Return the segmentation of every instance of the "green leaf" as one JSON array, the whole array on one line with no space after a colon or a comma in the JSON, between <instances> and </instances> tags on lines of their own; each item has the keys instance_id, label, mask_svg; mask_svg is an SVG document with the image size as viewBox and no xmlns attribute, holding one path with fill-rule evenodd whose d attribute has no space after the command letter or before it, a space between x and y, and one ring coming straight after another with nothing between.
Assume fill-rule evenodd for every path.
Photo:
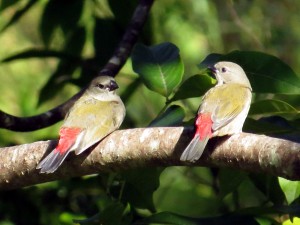
<instances>
[{"instance_id":1,"label":"green leaf","mask_svg":"<svg viewBox=\"0 0 300 225\"><path fill-rule=\"evenodd\" d=\"M5 25L4 26L1 30L0 32L2 32L15 23L27 12L29 11L29 9L33 7L35 3L39 2L36 0L30 0L23 8L16 11L15 13L12 17L10 21ZM3 3L1 5L1 8L6 7L4 6L8 4L2 5ZM14 1L10 2L13 4Z\"/></svg>"},{"instance_id":2,"label":"green leaf","mask_svg":"<svg viewBox=\"0 0 300 225\"><path fill-rule=\"evenodd\" d=\"M298 181L292 181L279 177L278 176L279 183L281 188L284 193L285 196L288 203L289 204L290 204L296 199L300 196L300 182Z\"/></svg>"},{"instance_id":3,"label":"green leaf","mask_svg":"<svg viewBox=\"0 0 300 225\"><path fill-rule=\"evenodd\" d=\"M280 187L279 182L277 177L264 174L252 173L248 175L250 176L249 177L257 189L258 189L265 195L268 200L272 202L276 205L283 205L285 201L285 197L283 192Z\"/></svg>"},{"instance_id":4,"label":"green leaf","mask_svg":"<svg viewBox=\"0 0 300 225\"><path fill-rule=\"evenodd\" d=\"M153 120L149 126L150 127L154 127L171 126L177 126L181 124L185 116L185 112L183 108L177 105L172 105L162 114L154 120Z\"/></svg>"},{"instance_id":5,"label":"green leaf","mask_svg":"<svg viewBox=\"0 0 300 225\"><path fill-rule=\"evenodd\" d=\"M47 83L43 86L40 92L38 101L38 105L40 105L45 102L49 100L55 96L63 89L66 84L72 80L72 74L75 70L76 69L76 65L64 60L58 65L56 70L51 76Z\"/></svg>"},{"instance_id":6,"label":"green leaf","mask_svg":"<svg viewBox=\"0 0 300 225\"><path fill-rule=\"evenodd\" d=\"M236 190L241 183L246 179L247 179L247 176L245 172L234 170L226 169L222 169L219 174L220 192L219 197L222 198L223 198L228 194ZM230 183L229 181L228 179L230 179Z\"/></svg>"},{"instance_id":7,"label":"green leaf","mask_svg":"<svg viewBox=\"0 0 300 225\"><path fill-rule=\"evenodd\" d=\"M123 213L124 213L125 208L122 203L117 202L107 206L105 209L89 218L81 220L73 220L74 223L85 224L96 224L115 225L121 225Z\"/></svg>"},{"instance_id":8,"label":"green leaf","mask_svg":"<svg viewBox=\"0 0 300 225\"><path fill-rule=\"evenodd\" d=\"M149 89L158 93L166 97L168 97L180 83L183 77L184 67L179 54L179 50L174 44L168 43L164 43L150 47L141 44L137 44L134 49L132 55L132 62L133 70L138 73L144 83Z\"/></svg>"},{"instance_id":9,"label":"green leaf","mask_svg":"<svg viewBox=\"0 0 300 225\"><path fill-rule=\"evenodd\" d=\"M159 187L159 177L163 169L157 168L144 168L140 169L132 170L121 173L125 179L125 184L123 192L122 199L126 203L128 202L134 206L138 208L148 209L151 211L155 211L153 200L153 194L155 190Z\"/></svg>"},{"instance_id":10,"label":"green leaf","mask_svg":"<svg viewBox=\"0 0 300 225\"><path fill-rule=\"evenodd\" d=\"M85 44L86 38L86 31L85 27L81 26L77 26L79 27L74 27L72 31L72 34L69 35L66 42L64 46L64 52L67 52L65 53L70 54L80 56Z\"/></svg>"},{"instance_id":11,"label":"green leaf","mask_svg":"<svg viewBox=\"0 0 300 225\"><path fill-rule=\"evenodd\" d=\"M117 26L117 25L114 19L109 18L103 19L96 18L95 21L94 34L93 43L95 51L95 56L97 63L100 67L104 65L112 55L121 37L120 38L121 33Z\"/></svg>"},{"instance_id":12,"label":"green leaf","mask_svg":"<svg viewBox=\"0 0 300 225\"><path fill-rule=\"evenodd\" d=\"M108 2L111 9L118 24L120 24L124 29L126 28L138 3L138 1L136 0L121 0L123 1L115 0L109 0Z\"/></svg>"},{"instance_id":13,"label":"green leaf","mask_svg":"<svg viewBox=\"0 0 300 225\"><path fill-rule=\"evenodd\" d=\"M193 218L179 215L174 213L168 212L163 212L155 214L151 216L142 220L137 222L136 224L140 225L153 224L174 225L211 225L215 224L222 225L231 225L235 224L252 225L258 225L258 224L253 217L246 216L232 215L219 216L213 217Z\"/></svg>"},{"instance_id":14,"label":"green leaf","mask_svg":"<svg viewBox=\"0 0 300 225\"><path fill-rule=\"evenodd\" d=\"M219 61L231 61L236 63L240 65L245 71L249 79L252 86L254 92L259 93L270 93L293 94L300 94L300 81L299 77L288 65L278 58L274 56L265 53L252 51L233 51L233 52L220 56L220 57L216 54L208 60L205 59L204 62L207 61L211 62L213 64Z\"/></svg>"},{"instance_id":15,"label":"green leaf","mask_svg":"<svg viewBox=\"0 0 300 225\"><path fill-rule=\"evenodd\" d=\"M66 37L71 31L71 34L79 21L84 5L84 1L79 0L67 1L53 0L48 2L46 6L42 15L40 26L40 31L43 41L46 46L49 46L52 36L57 27L61 27L61 29L64 33Z\"/></svg>"},{"instance_id":16,"label":"green leaf","mask_svg":"<svg viewBox=\"0 0 300 225\"><path fill-rule=\"evenodd\" d=\"M214 79L207 75L194 75L189 78L185 81L184 81L170 101L174 101L188 98L197 97L204 95L206 91L214 85L215 81Z\"/></svg>"},{"instance_id":17,"label":"green leaf","mask_svg":"<svg viewBox=\"0 0 300 225\"><path fill-rule=\"evenodd\" d=\"M0 12L3 11L8 8L15 4L21 2L18 0L2 0L0 3Z\"/></svg>"},{"instance_id":18,"label":"green leaf","mask_svg":"<svg viewBox=\"0 0 300 225\"><path fill-rule=\"evenodd\" d=\"M295 131L295 128L294 128L288 124L288 120L287 122L284 118L277 116L273 117L271 117L263 118L259 120L255 120L251 118L247 118L244 125L244 130L248 132L260 134L277 134L288 133L292 131Z\"/></svg>"},{"instance_id":19,"label":"green leaf","mask_svg":"<svg viewBox=\"0 0 300 225\"><path fill-rule=\"evenodd\" d=\"M292 106L287 103L283 101L272 99L265 99L267 100L263 100L252 103L250 108L249 115L253 116L256 115L261 115L259 116L266 115L273 115L292 114L297 114L299 111Z\"/></svg>"},{"instance_id":20,"label":"green leaf","mask_svg":"<svg viewBox=\"0 0 300 225\"><path fill-rule=\"evenodd\" d=\"M72 75L79 66L77 63L81 62L80 58L74 57L70 59L61 60L57 67L55 72L53 73L48 81L42 89L41 89L38 103L39 105L48 100L52 98L69 82L73 81ZM77 27L77 29L73 31L72 35L70 35L66 44L63 51L64 51L66 55L70 54L71 55L80 55L83 49L85 41L86 35L85 29L82 27ZM90 73L91 77L84 77L83 81L80 83L81 87L88 83L92 78L93 73Z\"/></svg>"}]
</instances>

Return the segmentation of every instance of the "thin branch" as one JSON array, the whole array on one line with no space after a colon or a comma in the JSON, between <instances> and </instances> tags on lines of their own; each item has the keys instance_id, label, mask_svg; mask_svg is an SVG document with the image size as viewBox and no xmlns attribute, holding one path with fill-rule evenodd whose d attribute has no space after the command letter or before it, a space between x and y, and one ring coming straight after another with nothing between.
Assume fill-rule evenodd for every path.
<instances>
[{"instance_id":1,"label":"thin branch","mask_svg":"<svg viewBox=\"0 0 300 225\"><path fill-rule=\"evenodd\" d=\"M136 42L146 20L154 0L141 0L136 8L131 20L120 42L113 55L108 62L99 73L100 74L112 76L116 76L119 71L125 63L128 58L133 47ZM8 129L15 131L31 131L39 129L50 126L63 119L66 114L74 103L80 96L84 90L82 90L66 102L52 109L47 112L34 116L30 117L17 117L6 113L0 110L0 128Z\"/></svg>"},{"instance_id":2,"label":"thin branch","mask_svg":"<svg viewBox=\"0 0 300 225\"><path fill-rule=\"evenodd\" d=\"M54 174L39 174L39 171L35 169L39 161L55 147L57 141L42 141L34 143L11 147L2 148L0 151L1 162L0 167L0 189L14 189L45 182L90 174L102 173L112 171L120 171L132 168L162 166L189 165L179 161L179 157L191 137L191 129L185 129L182 127L162 127L160 128L145 128L122 130L116 131L88 151L78 156L71 153L61 167ZM192 166L227 167L247 171L271 174L295 180L300 180L300 144L293 142L261 135L243 133L229 137L215 138L210 141L201 159L194 164L188 164Z\"/></svg>"}]
</instances>

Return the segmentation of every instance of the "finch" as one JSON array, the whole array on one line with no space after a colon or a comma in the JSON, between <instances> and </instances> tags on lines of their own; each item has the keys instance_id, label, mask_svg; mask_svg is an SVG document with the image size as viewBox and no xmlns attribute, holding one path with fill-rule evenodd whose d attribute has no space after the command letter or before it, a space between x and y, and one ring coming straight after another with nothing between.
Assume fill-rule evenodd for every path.
<instances>
[{"instance_id":1,"label":"finch","mask_svg":"<svg viewBox=\"0 0 300 225\"><path fill-rule=\"evenodd\" d=\"M59 131L59 142L55 149L45 158L38 164L37 169L40 169L40 173L53 173L62 163L71 151L75 151L76 156L104 138L109 134L119 128L122 123L125 116L125 107L120 97L114 91L119 87L113 77L105 76L99 76L93 80L82 96L77 100L67 115Z\"/></svg>"},{"instance_id":2,"label":"finch","mask_svg":"<svg viewBox=\"0 0 300 225\"><path fill-rule=\"evenodd\" d=\"M182 154L180 158L181 161L188 161L193 162L199 159L201 156L209 139L216 136L220 136L236 134L242 132L243 125L249 111L252 96L251 92L252 90L251 85L243 69L237 64L230 62L222 61L209 68L217 80L217 84L204 95L195 120L195 133L193 138Z\"/></svg>"}]
</instances>

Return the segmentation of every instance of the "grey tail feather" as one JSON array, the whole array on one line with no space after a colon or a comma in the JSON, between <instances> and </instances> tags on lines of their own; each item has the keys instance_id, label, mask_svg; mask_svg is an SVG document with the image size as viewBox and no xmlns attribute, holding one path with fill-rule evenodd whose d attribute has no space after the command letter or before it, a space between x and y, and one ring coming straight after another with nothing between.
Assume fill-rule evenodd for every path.
<instances>
[{"instance_id":1,"label":"grey tail feather","mask_svg":"<svg viewBox=\"0 0 300 225\"><path fill-rule=\"evenodd\" d=\"M187 161L194 162L198 160L201 156L209 139L209 137L207 137L203 140L200 140L200 139L199 135L196 135L185 149L182 154L180 158L181 161Z\"/></svg>"},{"instance_id":2,"label":"grey tail feather","mask_svg":"<svg viewBox=\"0 0 300 225\"><path fill-rule=\"evenodd\" d=\"M57 170L57 169L62 163L66 157L68 155L69 151L66 151L66 152L62 154L59 152L55 150L53 150L49 155L40 162L36 168L37 169L41 169L40 172L41 173L52 173Z\"/></svg>"}]
</instances>

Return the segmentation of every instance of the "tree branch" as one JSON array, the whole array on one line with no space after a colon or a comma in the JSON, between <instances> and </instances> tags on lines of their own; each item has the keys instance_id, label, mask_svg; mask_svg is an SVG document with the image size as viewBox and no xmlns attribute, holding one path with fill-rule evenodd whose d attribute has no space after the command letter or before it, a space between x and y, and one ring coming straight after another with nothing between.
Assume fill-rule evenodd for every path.
<instances>
[{"instance_id":1,"label":"tree branch","mask_svg":"<svg viewBox=\"0 0 300 225\"><path fill-rule=\"evenodd\" d=\"M191 129L185 129L182 127L163 127L159 128L140 128L136 129L120 130L113 133L89 150L78 156L71 153L61 167L54 174L39 174L39 171L35 169L39 161L55 147L57 141L43 141L11 147L2 148L0 152L1 163L0 168L0 189L14 189L45 182L90 174L102 173L112 171L119 171L132 168L156 166L164 166L189 165L186 163L180 162L179 157L185 147L188 143L192 134ZM258 135L243 133L229 137L215 138L210 141L201 159L194 164L188 164L193 166L226 167L248 171L272 174L294 180L300 179L300 144L280 139L268 137L263 135Z\"/></svg>"},{"instance_id":2,"label":"tree branch","mask_svg":"<svg viewBox=\"0 0 300 225\"><path fill-rule=\"evenodd\" d=\"M136 8L129 24L120 42L113 55L107 63L99 73L103 75L115 76L123 66L128 58L133 47L136 42L146 20L154 0L141 0ZM8 129L15 131L31 131L39 129L50 126L63 119L76 100L80 97L84 90L82 90L66 102L52 109L47 112L34 116L30 117L17 117L6 113L0 110L0 128Z\"/></svg>"}]
</instances>

